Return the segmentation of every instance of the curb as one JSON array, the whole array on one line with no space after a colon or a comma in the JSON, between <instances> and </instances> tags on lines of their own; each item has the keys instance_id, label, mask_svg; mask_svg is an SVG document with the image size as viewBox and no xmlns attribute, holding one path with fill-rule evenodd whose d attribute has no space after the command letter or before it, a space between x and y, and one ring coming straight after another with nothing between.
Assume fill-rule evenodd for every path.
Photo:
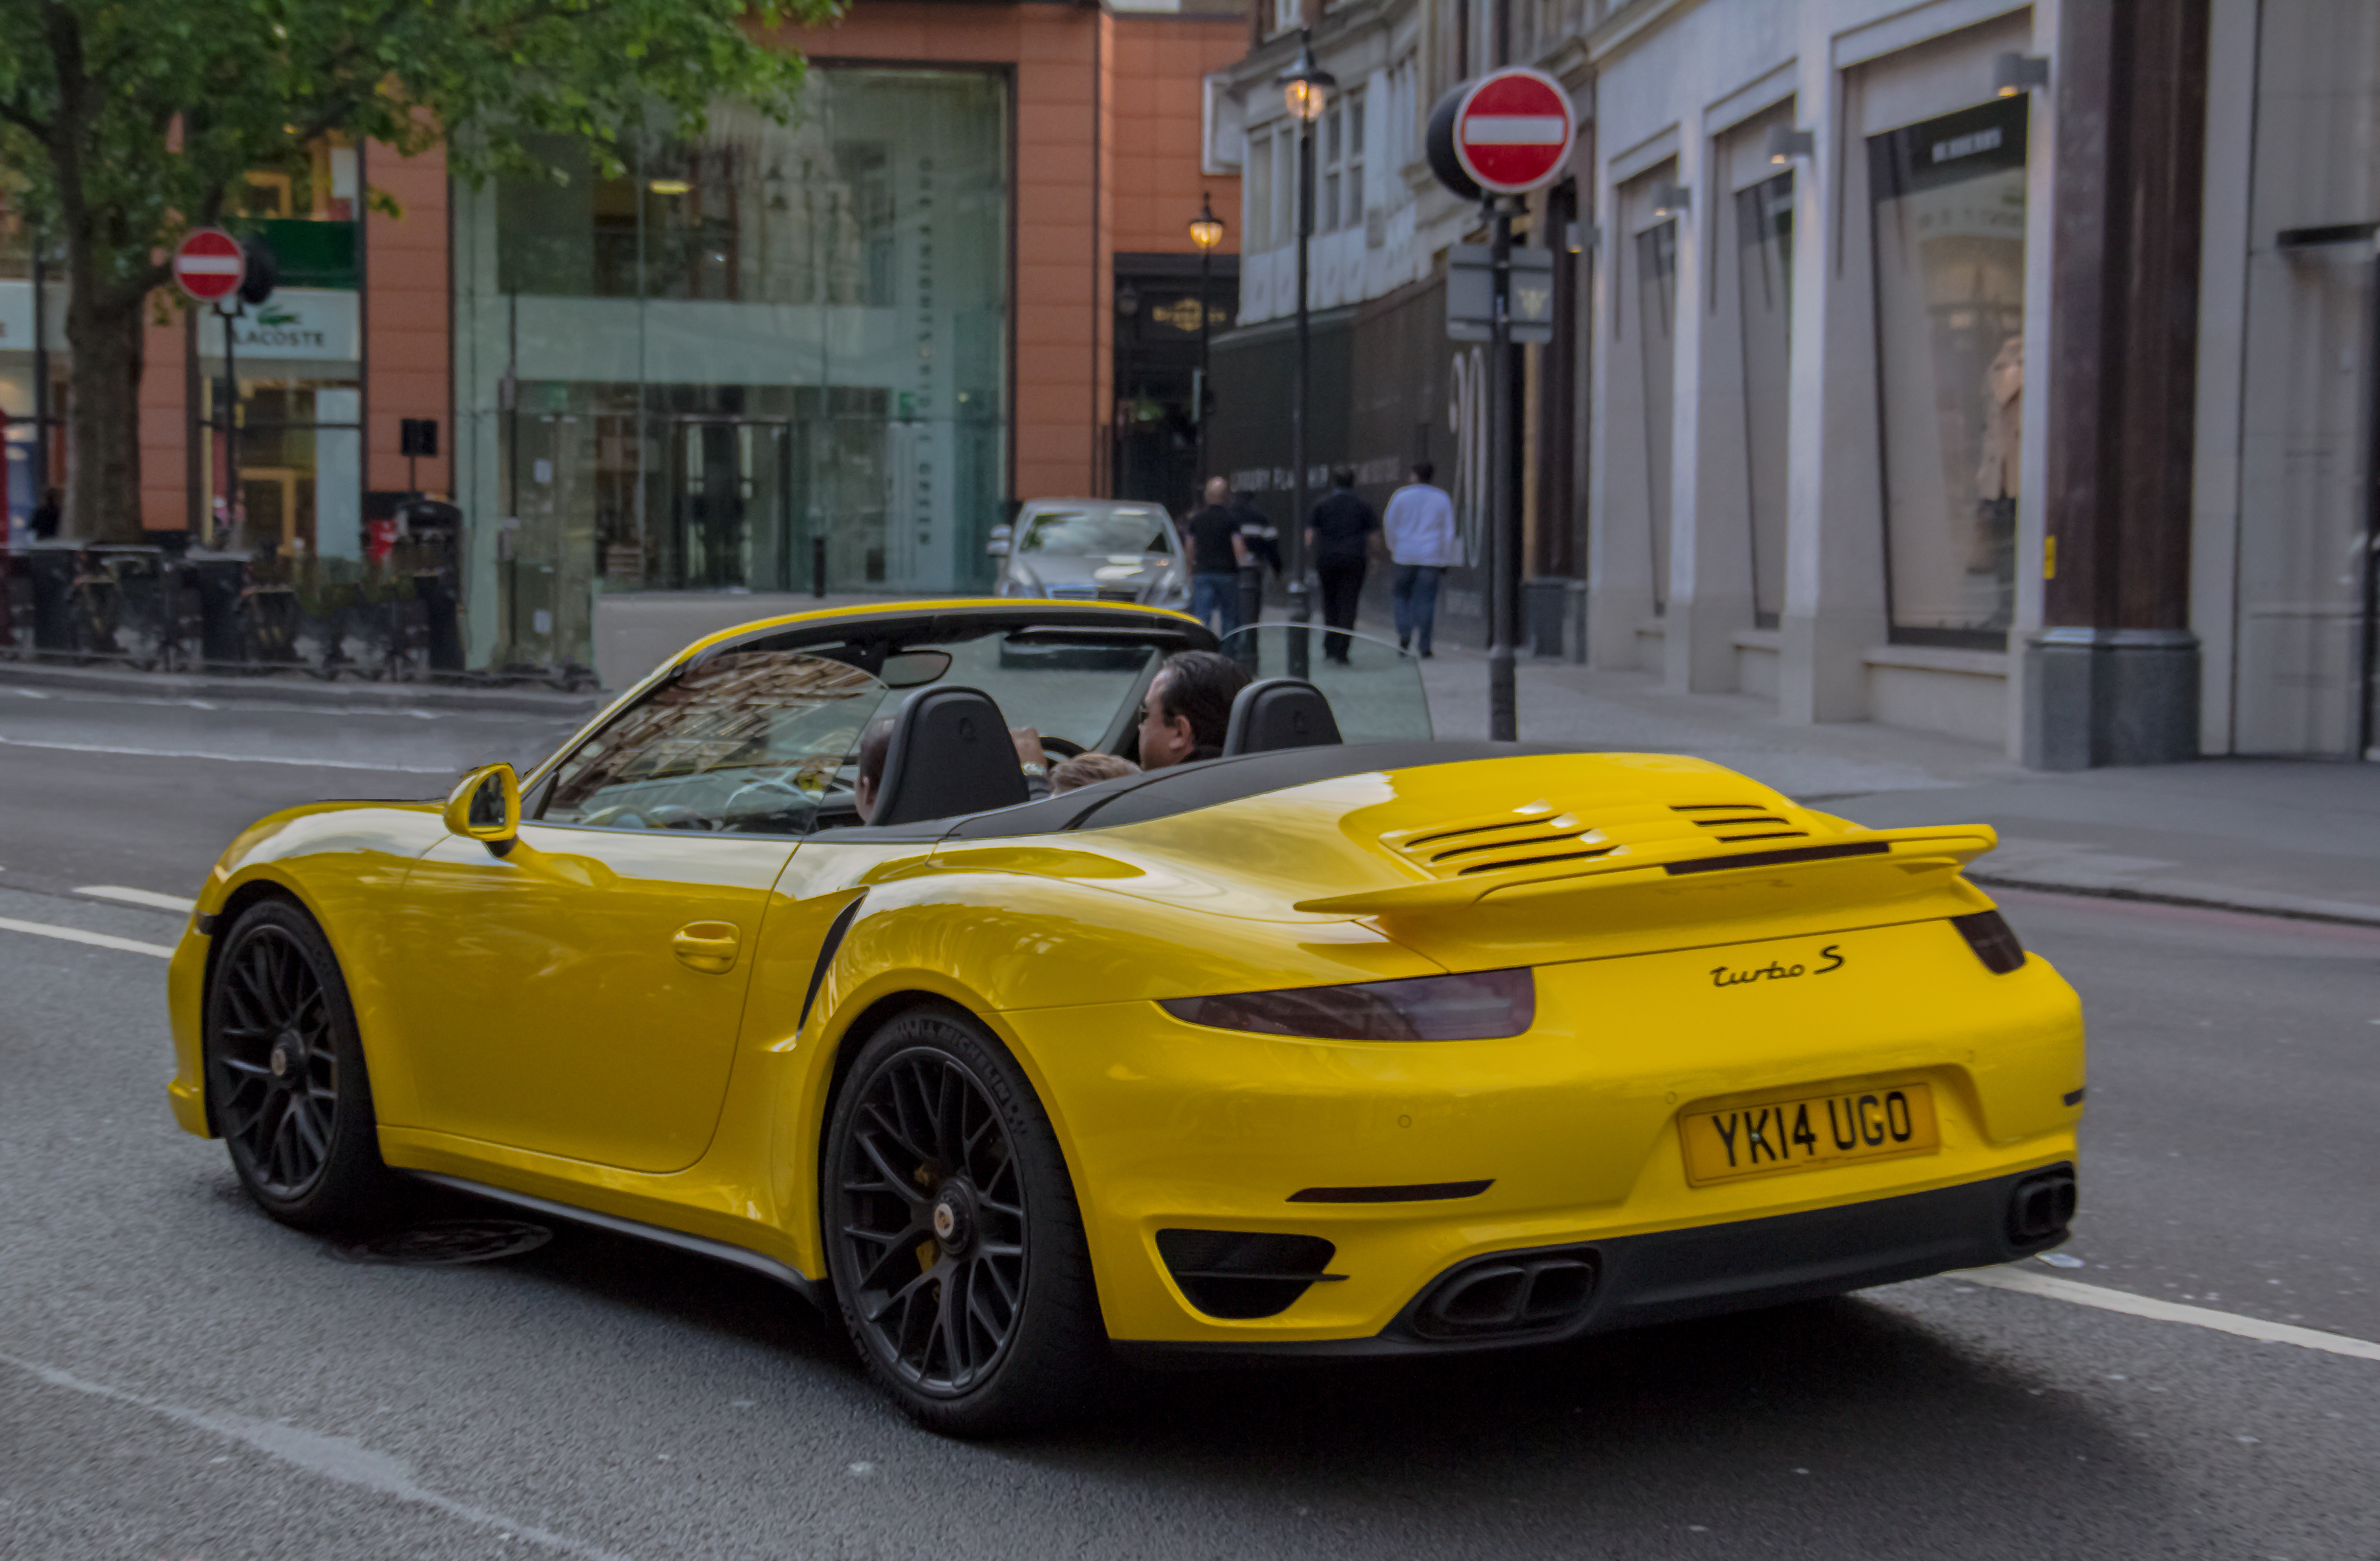
<instances>
[{"instance_id":1,"label":"curb","mask_svg":"<svg viewBox=\"0 0 2380 1561\"><path fill-rule=\"evenodd\" d=\"M530 714L581 721L609 703L611 694L544 692L525 689L479 689L436 684L322 680L273 673L247 677L73 667L15 660L0 660L0 684L91 694L261 702L322 708L431 709L492 713Z\"/></svg>"},{"instance_id":2,"label":"curb","mask_svg":"<svg viewBox=\"0 0 2380 1561\"><path fill-rule=\"evenodd\" d=\"M2063 896L2161 905L2374 930L2380 930L2380 907L2362 915L2319 908L2282 896L2255 896L2254 900L2231 899L2094 884L2080 884L2048 880L1970 872L1962 874L1969 882L1986 888L2000 888Z\"/></svg>"}]
</instances>

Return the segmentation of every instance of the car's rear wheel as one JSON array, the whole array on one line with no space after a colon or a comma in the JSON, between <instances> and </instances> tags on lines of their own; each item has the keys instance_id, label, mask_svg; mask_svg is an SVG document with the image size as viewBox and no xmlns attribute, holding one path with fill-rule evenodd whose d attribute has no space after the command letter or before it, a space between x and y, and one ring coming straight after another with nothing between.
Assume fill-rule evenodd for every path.
<instances>
[{"instance_id":1,"label":"car's rear wheel","mask_svg":"<svg viewBox=\"0 0 2380 1561\"><path fill-rule=\"evenodd\" d=\"M224 936L213 968L204 1022L208 1093L216 1128L225 1140L236 1172L249 1196L273 1218L298 1228L320 1231L354 1228L392 1214L400 1189L379 1155L370 1091L352 1007L336 959L313 919L293 902L271 898L249 907Z\"/></svg>"},{"instance_id":2,"label":"car's rear wheel","mask_svg":"<svg viewBox=\"0 0 2380 1561\"><path fill-rule=\"evenodd\" d=\"M1080 1408L1105 1345L1078 1208L1055 1135L1025 1075L998 1042L959 1010L937 1006L906 1011L880 1027L861 1046L837 1098L827 1135L822 1201L831 1274L846 1326L867 1366L912 1418L931 1430L964 1437L1014 1433L1062 1419Z\"/></svg>"}]
</instances>

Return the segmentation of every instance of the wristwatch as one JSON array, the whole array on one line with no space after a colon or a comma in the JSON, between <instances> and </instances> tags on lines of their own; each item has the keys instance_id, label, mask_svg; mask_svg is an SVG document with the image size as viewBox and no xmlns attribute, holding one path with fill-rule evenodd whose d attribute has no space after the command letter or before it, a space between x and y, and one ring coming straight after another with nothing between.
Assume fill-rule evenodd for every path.
<instances>
[{"instance_id":1,"label":"wristwatch","mask_svg":"<svg viewBox=\"0 0 2380 1561\"><path fill-rule=\"evenodd\" d=\"M1042 776L1047 774L1047 766L1039 762L1025 762L1021 763L1022 773L1027 776Z\"/></svg>"}]
</instances>

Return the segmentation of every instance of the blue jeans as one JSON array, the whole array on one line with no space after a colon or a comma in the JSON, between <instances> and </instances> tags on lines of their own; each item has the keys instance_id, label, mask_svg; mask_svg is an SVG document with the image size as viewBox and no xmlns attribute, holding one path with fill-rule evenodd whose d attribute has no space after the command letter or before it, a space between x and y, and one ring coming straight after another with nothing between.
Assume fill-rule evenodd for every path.
<instances>
[{"instance_id":1,"label":"blue jeans","mask_svg":"<svg viewBox=\"0 0 2380 1561\"><path fill-rule=\"evenodd\" d=\"M1237 573L1204 572L1192 575L1191 614L1202 623L1214 623L1219 638L1228 636L1239 627L1239 579Z\"/></svg>"},{"instance_id":2,"label":"blue jeans","mask_svg":"<svg viewBox=\"0 0 2380 1561\"><path fill-rule=\"evenodd\" d=\"M1419 654L1431 655L1435 608L1442 567L1418 565L1397 565L1392 577L1392 598L1395 628L1400 646L1404 647L1417 631Z\"/></svg>"}]
</instances>

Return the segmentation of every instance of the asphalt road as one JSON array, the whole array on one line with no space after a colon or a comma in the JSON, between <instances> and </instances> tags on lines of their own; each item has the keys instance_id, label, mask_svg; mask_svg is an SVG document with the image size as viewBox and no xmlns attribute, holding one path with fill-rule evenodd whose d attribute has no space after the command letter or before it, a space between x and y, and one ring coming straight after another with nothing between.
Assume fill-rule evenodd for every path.
<instances>
[{"instance_id":1,"label":"asphalt road","mask_svg":"<svg viewBox=\"0 0 2380 1561\"><path fill-rule=\"evenodd\" d=\"M1498 1359L1113 1377L1105 1411L1064 1434L987 1448L915 1432L868 1388L834 1333L792 1294L746 1272L567 1226L525 1256L446 1269L355 1264L261 1216L239 1195L221 1147L180 1135L165 1112L162 959L0 931L0 1556L167 1558L538 1556L705 1557L2380 1557L2380 1362L1942 1276L1845 1299ZM2380 934L2108 902L2010 896L2010 918L2085 994L2095 1045L2075 1266L2022 1272L2380 1342ZM423 795L470 761L533 753L552 734L465 714L392 718L28 701L0 700L0 917L165 945L179 916L76 893L95 884L188 895L230 831L260 811L317 795ZM274 759L334 758L355 769L158 755L241 751Z\"/></svg>"}]
</instances>

